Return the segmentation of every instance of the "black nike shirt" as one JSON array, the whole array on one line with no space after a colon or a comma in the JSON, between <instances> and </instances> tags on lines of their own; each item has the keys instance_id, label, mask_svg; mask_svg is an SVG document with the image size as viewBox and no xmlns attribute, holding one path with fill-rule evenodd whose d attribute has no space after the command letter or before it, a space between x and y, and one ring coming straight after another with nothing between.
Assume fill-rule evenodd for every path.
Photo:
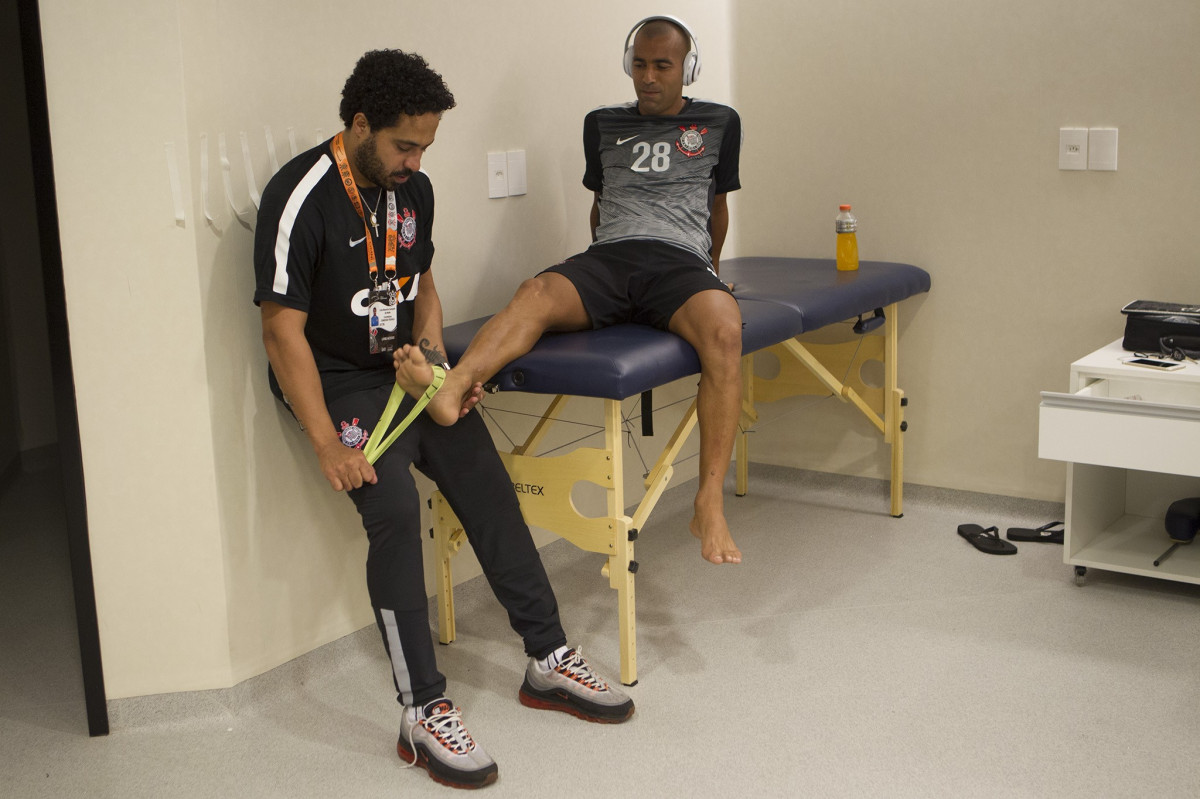
<instances>
[{"instance_id":1,"label":"black nike shirt","mask_svg":"<svg viewBox=\"0 0 1200 799\"><path fill-rule=\"evenodd\" d=\"M360 219L344 188L328 140L287 162L269 182L262 195L255 234L254 259L256 277L255 304L268 301L308 313L305 334L314 355L327 403L347 394L393 382L391 353L370 353L368 297L372 287L365 236L371 232ZM396 190L397 238L396 272L389 289L397 299L396 329L401 343L412 341L413 301L418 294L421 275L429 270L434 252L432 237L434 199L431 181L419 171ZM378 211L379 235L372 234L381 286L389 285L384 277L387 193L383 194ZM365 189L362 200L373 208L377 189ZM282 396L272 372L270 379L272 390Z\"/></svg>"}]
</instances>

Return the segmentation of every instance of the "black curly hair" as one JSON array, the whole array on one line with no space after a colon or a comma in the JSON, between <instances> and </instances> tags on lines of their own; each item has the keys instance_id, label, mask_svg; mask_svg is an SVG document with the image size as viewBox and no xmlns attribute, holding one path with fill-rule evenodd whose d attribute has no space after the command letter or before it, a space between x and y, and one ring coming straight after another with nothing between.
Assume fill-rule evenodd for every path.
<instances>
[{"instance_id":1,"label":"black curly hair","mask_svg":"<svg viewBox=\"0 0 1200 799\"><path fill-rule=\"evenodd\" d=\"M454 107L455 100L439 73L432 70L421 56L396 50L374 50L366 53L360 58L344 86L340 106L340 115L346 126L350 126L356 113L363 112L372 129L391 127L398 123L401 114L416 116L428 113L441 113Z\"/></svg>"}]
</instances>

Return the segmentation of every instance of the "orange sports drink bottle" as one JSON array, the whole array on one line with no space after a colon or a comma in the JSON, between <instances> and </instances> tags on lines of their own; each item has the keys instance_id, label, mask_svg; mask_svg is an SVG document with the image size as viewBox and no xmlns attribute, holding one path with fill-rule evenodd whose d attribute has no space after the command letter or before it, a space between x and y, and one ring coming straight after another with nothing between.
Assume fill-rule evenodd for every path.
<instances>
[{"instance_id":1,"label":"orange sports drink bottle","mask_svg":"<svg viewBox=\"0 0 1200 799\"><path fill-rule=\"evenodd\" d=\"M842 271L853 271L859 269L859 257L856 236L857 220L851 212L851 205L845 204L839 206L839 212L835 221L835 227L837 236L836 245L836 254L837 270Z\"/></svg>"}]
</instances>

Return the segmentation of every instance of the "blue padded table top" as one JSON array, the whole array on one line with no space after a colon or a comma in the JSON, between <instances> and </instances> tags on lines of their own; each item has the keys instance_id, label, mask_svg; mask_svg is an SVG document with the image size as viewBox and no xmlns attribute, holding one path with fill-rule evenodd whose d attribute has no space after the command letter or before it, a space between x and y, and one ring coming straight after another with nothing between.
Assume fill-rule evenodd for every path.
<instances>
[{"instance_id":1,"label":"blue padded table top","mask_svg":"<svg viewBox=\"0 0 1200 799\"><path fill-rule=\"evenodd\" d=\"M743 319L743 353L754 352L805 332L856 316L929 290L930 278L924 270L906 264L862 262L857 272L837 272L833 259L763 258L730 258L721 262L721 278L733 283ZM544 335L530 352L509 364L490 381L503 390L623 399L699 372L699 360L691 346L675 335L642 325L622 324L599 330ZM457 362L474 335L490 317L482 317L445 328L444 339L451 363Z\"/></svg>"},{"instance_id":2,"label":"blue padded table top","mask_svg":"<svg viewBox=\"0 0 1200 799\"><path fill-rule=\"evenodd\" d=\"M885 306L931 289L930 274L915 266L897 263L862 261L857 271L839 272L832 259L819 259L772 257L741 257L723 260L720 265L720 278L734 284L734 294L739 299L753 299L784 304L796 309L801 316L801 328L797 333L815 330Z\"/></svg>"}]
</instances>

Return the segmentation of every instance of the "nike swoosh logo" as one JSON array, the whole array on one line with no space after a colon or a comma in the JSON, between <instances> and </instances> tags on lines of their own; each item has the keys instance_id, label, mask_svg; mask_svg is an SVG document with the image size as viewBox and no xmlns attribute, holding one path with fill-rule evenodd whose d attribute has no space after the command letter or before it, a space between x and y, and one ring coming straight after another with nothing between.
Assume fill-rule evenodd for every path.
<instances>
[{"instance_id":1,"label":"nike swoosh logo","mask_svg":"<svg viewBox=\"0 0 1200 799\"><path fill-rule=\"evenodd\" d=\"M352 238L349 241L349 246L352 248L365 241L366 236L364 235L363 237L356 240Z\"/></svg>"},{"instance_id":2,"label":"nike swoosh logo","mask_svg":"<svg viewBox=\"0 0 1200 799\"><path fill-rule=\"evenodd\" d=\"M616 141L616 145L619 146L632 140L639 137L641 135L638 134L624 138L618 138Z\"/></svg>"}]
</instances>

